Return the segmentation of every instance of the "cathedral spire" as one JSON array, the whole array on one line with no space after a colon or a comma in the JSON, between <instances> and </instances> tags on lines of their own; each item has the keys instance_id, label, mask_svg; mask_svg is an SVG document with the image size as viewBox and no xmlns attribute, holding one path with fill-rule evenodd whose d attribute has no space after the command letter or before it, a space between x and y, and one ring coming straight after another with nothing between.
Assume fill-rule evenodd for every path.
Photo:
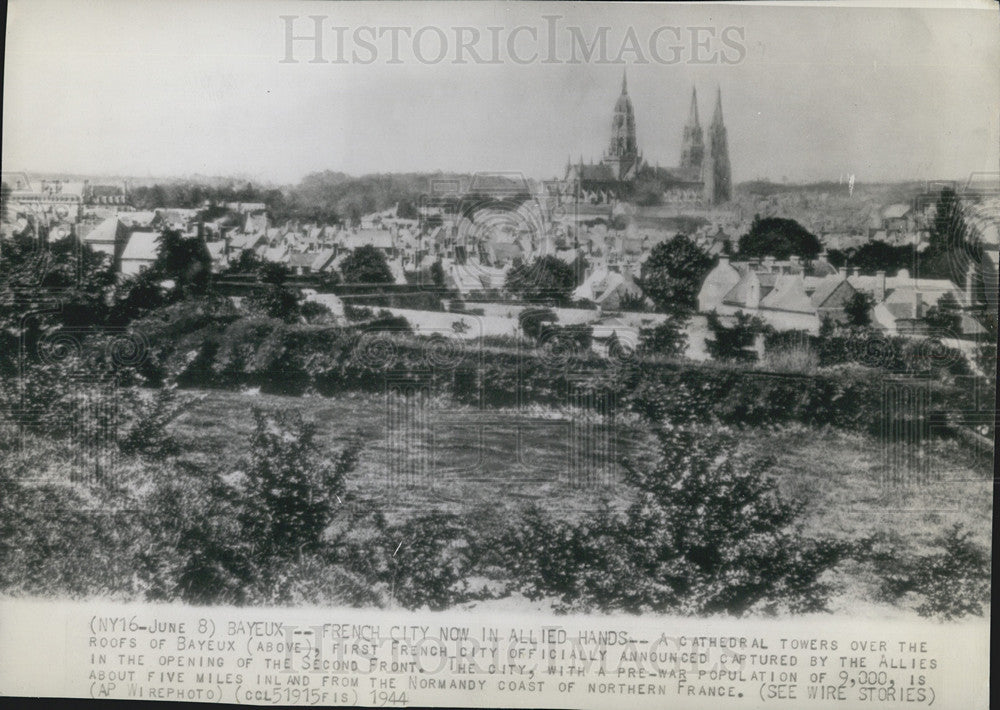
<instances>
[{"instance_id":1,"label":"cathedral spire","mask_svg":"<svg viewBox=\"0 0 1000 710\"><path fill-rule=\"evenodd\" d=\"M699 126L699 119L697 103L697 98L696 87L692 87L692 91L690 108L688 121L688 125L696 127Z\"/></svg>"},{"instance_id":2,"label":"cathedral spire","mask_svg":"<svg viewBox=\"0 0 1000 710\"><path fill-rule=\"evenodd\" d=\"M682 150L680 168L701 170L704 153L704 143L703 132L699 121L696 88L692 87L691 105L688 120L683 131Z\"/></svg>"},{"instance_id":3,"label":"cathedral spire","mask_svg":"<svg viewBox=\"0 0 1000 710\"><path fill-rule=\"evenodd\" d=\"M713 125L723 125L723 115L721 97L721 85L717 89L717 96L712 121Z\"/></svg>"},{"instance_id":4,"label":"cathedral spire","mask_svg":"<svg viewBox=\"0 0 1000 710\"><path fill-rule=\"evenodd\" d=\"M713 205L731 200L731 170L728 149L727 132L724 126L721 99L721 86L717 91L717 97L711 125L707 130L705 152L705 158L703 162L703 177L706 201Z\"/></svg>"},{"instance_id":5,"label":"cathedral spire","mask_svg":"<svg viewBox=\"0 0 1000 710\"><path fill-rule=\"evenodd\" d=\"M611 138L606 154L606 158L613 161L617 164L615 170L618 174L620 179L633 168L638 155L634 111L627 87L627 73L623 69L622 86L622 92L615 103L612 124Z\"/></svg>"}]
</instances>

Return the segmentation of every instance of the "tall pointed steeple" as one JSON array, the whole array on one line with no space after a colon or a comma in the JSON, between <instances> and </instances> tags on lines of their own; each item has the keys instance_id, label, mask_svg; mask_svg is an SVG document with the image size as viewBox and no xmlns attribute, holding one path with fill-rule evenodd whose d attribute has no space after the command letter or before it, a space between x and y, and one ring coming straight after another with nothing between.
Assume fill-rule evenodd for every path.
<instances>
[{"instance_id":1,"label":"tall pointed steeple","mask_svg":"<svg viewBox=\"0 0 1000 710\"><path fill-rule=\"evenodd\" d=\"M699 126L699 119L697 101L697 96L696 87L692 87L691 103L689 112L688 125Z\"/></svg>"},{"instance_id":2,"label":"tall pointed steeple","mask_svg":"<svg viewBox=\"0 0 1000 710\"><path fill-rule=\"evenodd\" d=\"M637 167L639 153L637 145L634 112L633 106L628 93L627 73L623 71L621 93L616 102L614 108L609 146L602 162L612 167L618 180L630 179Z\"/></svg>"},{"instance_id":3,"label":"tall pointed steeple","mask_svg":"<svg viewBox=\"0 0 1000 710\"><path fill-rule=\"evenodd\" d=\"M712 124L715 125L717 124L721 126L723 125L723 115L721 97L721 85L717 89L717 97L713 115Z\"/></svg>"},{"instance_id":4,"label":"tall pointed steeple","mask_svg":"<svg viewBox=\"0 0 1000 710\"><path fill-rule=\"evenodd\" d=\"M705 152L705 157L703 165L703 176L705 199L709 204L717 204L731 200L731 169L728 151L727 131L724 125L721 98L721 86L717 91L717 98L711 124L707 130Z\"/></svg>"},{"instance_id":5,"label":"tall pointed steeple","mask_svg":"<svg viewBox=\"0 0 1000 710\"><path fill-rule=\"evenodd\" d=\"M696 89L692 86L692 95L688 121L684 128L680 168L701 170L704 152L703 132L699 120Z\"/></svg>"}]
</instances>

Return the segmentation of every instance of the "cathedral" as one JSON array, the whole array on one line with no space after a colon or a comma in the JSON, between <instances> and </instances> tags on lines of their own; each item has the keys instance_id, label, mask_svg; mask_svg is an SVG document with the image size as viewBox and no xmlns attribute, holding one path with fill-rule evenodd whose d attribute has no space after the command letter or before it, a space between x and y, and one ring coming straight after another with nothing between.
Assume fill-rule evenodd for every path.
<instances>
[{"instance_id":1,"label":"cathedral","mask_svg":"<svg viewBox=\"0 0 1000 710\"><path fill-rule=\"evenodd\" d=\"M637 144L634 111L627 84L627 77L623 75L621 94L615 103L610 144L599 163L568 162L564 178L569 194L579 201L594 203L604 203L620 200L644 199L638 188L648 194L650 190L662 192L662 200L668 203L698 203L709 207L731 200L731 175L726 130L723 120L720 89L717 93L712 121L704 131L700 125L696 90L692 89L689 117L684 129L680 165L671 169L647 164Z\"/></svg>"}]
</instances>

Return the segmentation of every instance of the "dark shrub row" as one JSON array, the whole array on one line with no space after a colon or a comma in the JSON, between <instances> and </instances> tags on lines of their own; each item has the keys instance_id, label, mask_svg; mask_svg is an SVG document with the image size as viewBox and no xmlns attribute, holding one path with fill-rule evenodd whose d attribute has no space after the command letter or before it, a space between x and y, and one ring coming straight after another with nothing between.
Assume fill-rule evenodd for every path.
<instances>
[{"instance_id":1,"label":"dark shrub row","mask_svg":"<svg viewBox=\"0 0 1000 710\"><path fill-rule=\"evenodd\" d=\"M145 366L158 380L175 379L181 386L216 387L257 386L268 392L294 394L312 391L327 395L356 390L381 391L387 388L423 388L486 406L515 406L540 403L631 409L650 420L705 421L755 425L799 422L811 425L828 425L880 434L903 431L916 434L942 430L943 412L969 410L966 391L928 378L899 375L857 365L844 365L808 375L769 373L738 364L701 363L672 359L604 359L589 351L523 347L493 347L445 336L413 336L403 330L291 325L272 319L217 319L206 322L188 319L188 330L179 329L176 321L145 321L139 324L151 348Z\"/></svg>"}]
</instances>

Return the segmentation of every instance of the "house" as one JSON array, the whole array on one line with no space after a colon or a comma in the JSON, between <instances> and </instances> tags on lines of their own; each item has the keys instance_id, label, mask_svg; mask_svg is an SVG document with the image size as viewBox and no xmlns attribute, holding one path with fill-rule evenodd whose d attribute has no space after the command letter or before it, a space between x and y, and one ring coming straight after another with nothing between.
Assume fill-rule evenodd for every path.
<instances>
[{"instance_id":1,"label":"house","mask_svg":"<svg viewBox=\"0 0 1000 710\"><path fill-rule=\"evenodd\" d=\"M312 265L315 260L316 254L311 252L297 252L288 254L287 263L288 267L292 270L292 272L299 275L308 274L312 272Z\"/></svg>"},{"instance_id":2,"label":"house","mask_svg":"<svg viewBox=\"0 0 1000 710\"><path fill-rule=\"evenodd\" d=\"M888 233L902 233L909 230L911 219L911 209L910 205L903 203L890 205L882 211L881 228Z\"/></svg>"},{"instance_id":3,"label":"house","mask_svg":"<svg viewBox=\"0 0 1000 710\"><path fill-rule=\"evenodd\" d=\"M284 243L277 244L277 246L266 248L261 256L264 261L276 263L283 263L287 262L289 255L289 249L288 245Z\"/></svg>"},{"instance_id":4,"label":"house","mask_svg":"<svg viewBox=\"0 0 1000 710\"><path fill-rule=\"evenodd\" d=\"M640 299L644 296L641 289L635 282L631 273L616 266L604 266L594 270L573 292L572 296L573 300L584 300L594 302L604 309L613 310L621 310L627 299Z\"/></svg>"},{"instance_id":5,"label":"house","mask_svg":"<svg viewBox=\"0 0 1000 710\"><path fill-rule=\"evenodd\" d=\"M716 265L706 276L698 295L698 310L705 313L718 309L722 302L724 296L728 293L740 282L743 271L731 262L728 257L721 256Z\"/></svg>"},{"instance_id":6,"label":"house","mask_svg":"<svg viewBox=\"0 0 1000 710\"><path fill-rule=\"evenodd\" d=\"M771 270L750 264L734 266L728 265L729 270L712 269L699 294L699 307L703 310L714 310L723 315L733 315L740 312L756 316L778 330L802 330L817 333L824 318L829 317L835 320L844 320L844 306L856 292L844 275L838 273L822 277L806 276L802 269L795 269L796 262L790 261L785 269ZM718 300L718 292L733 280L733 272L739 274L739 280Z\"/></svg>"},{"instance_id":7,"label":"house","mask_svg":"<svg viewBox=\"0 0 1000 710\"><path fill-rule=\"evenodd\" d=\"M370 229L361 229L341 234L337 240L343 249L353 250L363 246L372 246L382 251L388 256L393 256L394 246L392 234L388 230Z\"/></svg>"},{"instance_id":8,"label":"house","mask_svg":"<svg viewBox=\"0 0 1000 710\"><path fill-rule=\"evenodd\" d=\"M212 267L212 272L218 272L227 268L229 264L226 246L226 242L222 240L206 242L206 246L211 259Z\"/></svg>"},{"instance_id":9,"label":"house","mask_svg":"<svg viewBox=\"0 0 1000 710\"><path fill-rule=\"evenodd\" d=\"M925 319L928 309L937 306L945 295L950 296L961 310L959 314L959 332L950 334L955 337L965 338L976 337L986 332L981 324L966 312L975 306L974 288L976 276L975 268L969 269L964 290L948 279L911 278L907 269L902 269L893 277L887 277L884 271L877 272L875 276L852 274L848 279L857 290L868 293L876 303L872 311L873 324L892 334L926 335L930 332Z\"/></svg>"},{"instance_id":10,"label":"house","mask_svg":"<svg viewBox=\"0 0 1000 710\"><path fill-rule=\"evenodd\" d=\"M125 246L128 234L128 228L116 217L110 217L93 226L80 224L79 232L82 236L83 242L88 245L95 251L106 253L114 260L120 255Z\"/></svg>"},{"instance_id":11,"label":"house","mask_svg":"<svg viewBox=\"0 0 1000 710\"><path fill-rule=\"evenodd\" d=\"M261 213L257 214L249 214L247 215L243 225L243 231L250 233L266 233L268 226L268 219L266 213Z\"/></svg>"},{"instance_id":12,"label":"house","mask_svg":"<svg viewBox=\"0 0 1000 710\"><path fill-rule=\"evenodd\" d=\"M337 253L334 248L328 248L312 253L313 259L309 267L311 272L316 273L327 272L332 270L332 265Z\"/></svg>"},{"instance_id":13,"label":"house","mask_svg":"<svg viewBox=\"0 0 1000 710\"><path fill-rule=\"evenodd\" d=\"M463 296L472 293L502 289L506 281L506 276L509 268L498 268L485 265L475 260L471 259L465 263L461 264L455 262L442 264L445 268L447 286L459 291Z\"/></svg>"},{"instance_id":14,"label":"house","mask_svg":"<svg viewBox=\"0 0 1000 710\"><path fill-rule=\"evenodd\" d=\"M141 270L151 267L157 258L159 233L152 231L133 231L129 237L120 258L120 271L122 275L128 276L138 274Z\"/></svg>"}]
</instances>

